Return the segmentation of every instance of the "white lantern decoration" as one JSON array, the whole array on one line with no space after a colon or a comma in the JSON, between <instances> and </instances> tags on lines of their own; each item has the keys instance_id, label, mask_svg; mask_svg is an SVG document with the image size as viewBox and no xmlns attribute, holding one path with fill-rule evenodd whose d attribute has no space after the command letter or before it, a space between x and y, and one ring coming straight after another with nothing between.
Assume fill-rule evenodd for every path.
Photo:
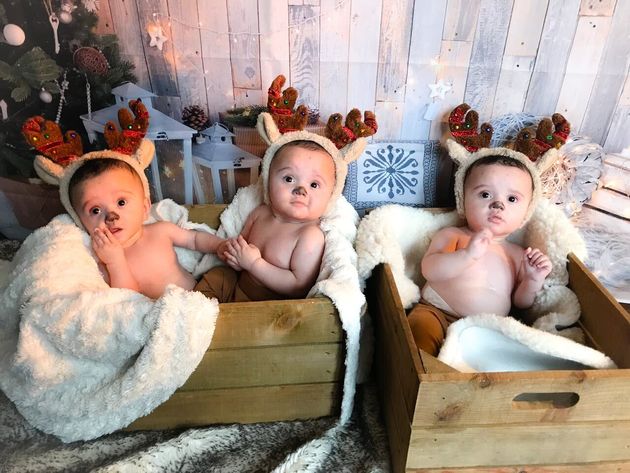
<instances>
[{"instance_id":1,"label":"white lantern decoration","mask_svg":"<svg viewBox=\"0 0 630 473\"><path fill-rule=\"evenodd\" d=\"M237 189L235 173L241 171L247 174L247 186L257 180L259 167L261 162L260 158L234 145L232 141L233 134L222 124L217 123L199 133L209 138L206 142L193 145L193 158L196 165L211 169L212 183L215 196L215 203L222 203L231 201ZM200 173L195 173L195 192L199 203L206 203L206 198L201 183L198 177Z\"/></svg>"},{"instance_id":2,"label":"white lantern decoration","mask_svg":"<svg viewBox=\"0 0 630 473\"><path fill-rule=\"evenodd\" d=\"M116 104L80 117L88 134L91 143L96 139L96 133L103 133L105 125L109 120L118 123L117 114L121 107L127 107L129 100L140 98L146 107L150 116L149 127L145 137L153 141L170 140L182 140L183 152L184 196L184 204L193 204L193 176L195 172L192 157L192 138L196 131L152 107L152 99L156 95L131 83L126 83L112 89L112 93L116 99ZM154 187L154 198L159 201L163 199L163 195L159 172L157 155L151 162L151 175Z\"/></svg>"}]
</instances>

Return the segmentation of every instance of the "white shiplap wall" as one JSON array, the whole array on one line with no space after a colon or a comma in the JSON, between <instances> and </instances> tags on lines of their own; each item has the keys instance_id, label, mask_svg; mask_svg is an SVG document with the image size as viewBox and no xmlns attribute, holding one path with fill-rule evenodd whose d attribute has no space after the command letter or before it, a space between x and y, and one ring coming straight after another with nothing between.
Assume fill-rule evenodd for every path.
<instances>
[{"instance_id":1,"label":"white shiplap wall","mask_svg":"<svg viewBox=\"0 0 630 473\"><path fill-rule=\"evenodd\" d=\"M630 81L629 77L630 35L630 0L135 0L100 0L99 31L118 34L124 56L135 64L139 84L161 96L155 103L162 111L178 119L184 106L201 103L215 120L219 112L234 106L265 103L267 87L277 74L283 73L301 93L301 101L319 108L323 118L337 111L345 113L352 107L375 110L380 125L379 138L406 139L440 138L445 130L443 120L452 107L467 100L485 120L506 113L524 111L537 114L563 113L570 120L575 131L592 137L609 151L618 151L630 145ZM423 118L430 99L428 85L442 79L453 84L453 88L438 105L439 114L432 122ZM146 26L158 17L168 38L162 51L150 46Z\"/></svg>"}]
</instances>

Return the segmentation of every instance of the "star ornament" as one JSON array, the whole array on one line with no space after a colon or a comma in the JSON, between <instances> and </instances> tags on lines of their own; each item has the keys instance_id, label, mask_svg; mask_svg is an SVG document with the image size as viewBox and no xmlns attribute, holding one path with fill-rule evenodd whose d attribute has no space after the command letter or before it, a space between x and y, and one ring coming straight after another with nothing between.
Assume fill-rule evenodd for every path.
<instances>
[{"instance_id":1,"label":"star ornament","mask_svg":"<svg viewBox=\"0 0 630 473\"><path fill-rule=\"evenodd\" d=\"M436 84L428 84L428 87L431 89L430 98L438 97L444 101L446 93L452 90L452 84L446 84L443 80L439 80Z\"/></svg>"},{"instance_id":2,"label":"star ornament","mask_svg":"<svg viewBox=\"0 0 630 473\"><path fill-rule=\"evenodd\" d=\"M157 47L161 52L164 44L167 40L168 42L168 37L164 33L160 25L150 25L147 30L150 36L150 42L149 47Z\"/></svg>"}]
</instances>

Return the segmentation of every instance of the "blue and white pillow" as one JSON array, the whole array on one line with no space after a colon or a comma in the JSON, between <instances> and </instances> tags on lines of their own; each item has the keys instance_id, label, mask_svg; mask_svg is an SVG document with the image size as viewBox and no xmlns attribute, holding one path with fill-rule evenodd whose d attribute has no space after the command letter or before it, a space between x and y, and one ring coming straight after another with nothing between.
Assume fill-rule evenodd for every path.
<instances>
[{"instance_id":1,"label":"blue and white pillow","mask_svg":"<svg viewBox=\"0 0 630 473\"><path fill-rule=\"evenodd\" d=\"M360 212L366 209L394 203L419 207L431 207L437 205L437 187L442 149L438 140L425 140L423 141L374 141L368 144L364 152L357 161L350 164L343 194L350 203Z\"/></svg>"}]
</instances>

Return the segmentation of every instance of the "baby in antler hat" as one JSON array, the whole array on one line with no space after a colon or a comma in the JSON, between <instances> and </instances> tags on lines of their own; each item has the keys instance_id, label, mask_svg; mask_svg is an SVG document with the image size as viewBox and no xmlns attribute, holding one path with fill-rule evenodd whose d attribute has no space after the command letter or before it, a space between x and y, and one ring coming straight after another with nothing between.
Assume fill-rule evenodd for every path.
<instances>
[{"instance_id":1,"label":"baby in antler hat","mask_svg":"<svg viewBox=\"0 0 630 473\"><path fill-rule=\"evenodd\" d=\"M535 297L552 269L550 259L537 248L524 248L508 241L508 237L528 221L541 197L541 183L539 174L554 156L548 155L534 162L523 153L507 148L484 148L488 143L476 145L468 134L461 141L457 133L452 134L458 142L448 140L449 155L459 164L455 177L455 194L458 213L466 220L463 226L444 228L435 233L421 263L421 270L426 283L422 290L422 302L414 307L407 316L417 347L433 355L437 355L445 337L448 325L464 316L487 313L508 315L512 306L525 310L533 305ZM468 110L468 106L460 106L455 111Z\"/></svg>"},{"instance_id":2,"label":"baby in antler hat","mask_svg":"<svg viewBox=\"0 0 630 473\"><path fill-rule=\"evenodd\" d=\"M281 134L271 114L261 113L258 118L257 129L269 146L263 159L260 182L263 202L249 214L238 237L228 241L225 256L228 267L215 267L205 274L195 289L222 302L284 299L305 297L316 281L319 274L325 247L325 235L320 225L322 220L334 207L342 193L349 163L359 157L365 146L365 139L357 139L339 150L329 138L302 130Z\"/></svg>"},{"instance_id":3,"label":"baby in antler hat","mask_svg":"<svg viewBox=\"0 0 630 473\"><path fill-rule=\"evenodd\" d=\"M132 100L129 104L134 116L125 108L119 109L120 133L114 123L108 122L105 128L105 137L110 149L88 153L80 156L71 155L64 162L40 150L45 156L37 156L35 166L37 173L47 182L59 185L62 204L78 226L90 234L92 247L99 261L99 269L110 287L132 289L156 300L162 295L167 285L174 284L188 290L193 289L197 281L179 263L173 247L181 247L208 253L224 254L226 241L212 234L185 229L165 220L145 225L151 204L148 184L144 169L154 157L154 147L151 141L143 139L148 126L149 117L145 106L139 101ZM32 127L22 131L30 143L39 143L52 125L51 121L44 127Z\"/></svg>"}]
</instances>

